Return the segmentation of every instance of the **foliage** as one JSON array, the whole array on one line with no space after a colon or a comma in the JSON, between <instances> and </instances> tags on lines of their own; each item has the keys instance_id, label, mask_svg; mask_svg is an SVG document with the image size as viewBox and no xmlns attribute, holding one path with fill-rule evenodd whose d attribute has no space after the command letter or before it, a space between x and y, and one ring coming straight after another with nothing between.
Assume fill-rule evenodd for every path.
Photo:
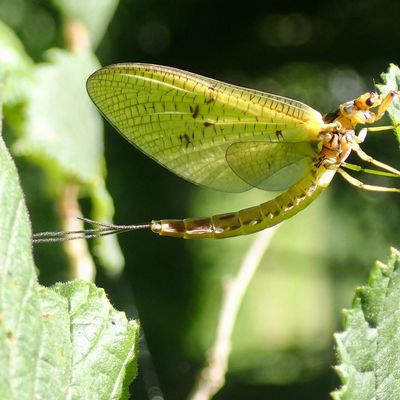
<instances>
[{"instance_id":1,"label":"foliage","mask_svg":"<svg viewBox=\"0 0 400 400\"><path fill-rule=\"evenodd\" d=\"M400 86L400 70L397 65L391 64L387 72L381 75L384 84L377 85L377 86L382 95L385 95L391 90L397 91ZM400 143L400 101L394 101L389 108L388 112L395 127L399 143Z\"/></svg>"},{"instance_id":2,"label":"foliage","mask_svg":"<svg viewBox=\"0 0 400 400\"><path fill-rule=\"evenodd\" d=\"M0 362L2 367L0 374L0 395L1 399L66 398L128 399L129 385L137 372L138 323L127 319L125 314L114 309L103 291L91 283L80 281L56 284L49 288L40 285L32 255L31 228L25 203L15 166L0 134L0 223L2 227L0 238ZM1 112L4 103L8 122L20 136L14 147L15 152L35 161L47 172L49 184L54 194L60 194L62 186L71 181L79 182L83 190L91 195L96 217L110 219L113 211L111 199L105 188L101 119L85 96L84 85L86 76L97 68L98 62L90 51L69 52L55 49L50 52L47 64L35 64L25 52L22 43L5 24L0 23L0 32ZM107 241L100 247L99 256L105 266L115 272L122 268L123 260L115 241Z\"/></svg>"},{"instance_id":3,"label":"foliage","mask_svg":"<svg viewBox=\"0 0 400 400\"><path fill-rule=\"evenodd\" d=\"M400 296L400 253L393 249L387 264L377 263L372 271L369 279L368 286L358 288L353 303L353 309L345 311L345 331L335 335L339 360L341 364L336 368L341 378L343 385L341 389L332 395L335 400L355 399L359 400L378 399L382 400L400 398L400 388L398 376L400 368L399 340L398 333L400 326L399 312Z\"/></svg>"},{"instance_id":4,"label":"foliage","mask_svg":"<svg viewBox=\"0 0 400 400\"><path fill-rule=\"evenodd\" d=\"M0 139L0 223L2 227L0 245L0 362L3 367L0 373L0 393L2 399L65 398L80 399L84 398L113 399L128 398L127 388L131 379L136 375L136 357L138 333L138 324L134 321L128 321L124 313L116 311L111 305L102 290L89 283L77 281L56 285L48 289L38 284L32 253L30 223L16 169L2 139Z\"/></svg>"}]
</instances>

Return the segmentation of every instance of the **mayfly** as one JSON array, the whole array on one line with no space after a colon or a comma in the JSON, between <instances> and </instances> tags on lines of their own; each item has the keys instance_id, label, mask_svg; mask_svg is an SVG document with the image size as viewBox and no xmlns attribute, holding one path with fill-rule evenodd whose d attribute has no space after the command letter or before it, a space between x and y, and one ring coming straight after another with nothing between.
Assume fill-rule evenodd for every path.
<instances>
[{"instance_id":1,"label":"mayfly","mask_svg":"<svg viewBox=\"0 0 400 400\"><path fill-rule=\"evenodd\" d=\"M400 171L370 157L360 147L369 130L379 130L390 127L363 128L357 135L354 128L359 124L372 124L382 117L392 101L400 92L391 91L383 98L375 92L368 92L353 100L340 105L335 112L323 116L317 111L298 101L275 95L236 86L173 68L146 64L126 63L104 67L90 76L87 82L88 94L106 119L132 144L166 168L189 181L207 187L228 192L242 192L254 187L270 191L284 191L280 195L265 203L238 211L201 218L155 220L145 224L124 226L99 223L89 220L96 228L73 232L45 232L34 235L34 241L52 241L92 237L138 229L148 229L160 235L188 238L224 238L253 233L275 225L293 216L312 202L330 183L337 172L353 185L368 190L400 193L400 189L368 185L352 177L344 168L399 177ZM387 171L368 170L345 162L352 150L364 161Z\"/></svg>"}]
</instances>

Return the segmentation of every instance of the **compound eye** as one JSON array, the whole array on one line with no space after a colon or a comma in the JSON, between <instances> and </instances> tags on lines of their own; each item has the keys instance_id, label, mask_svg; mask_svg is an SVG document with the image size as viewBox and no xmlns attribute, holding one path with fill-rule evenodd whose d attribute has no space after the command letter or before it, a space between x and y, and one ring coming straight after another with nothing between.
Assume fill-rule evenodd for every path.
<instances>
[{"instance_id":1,"label":"compound eye","mask_svg":"<svg viewBox=\"0 0 400 400\"><path fill-rule=\"evenodd\" d=\"M369 97L366 101L366 105L369 107L372 107L374 103L374 96Z\"/></svg>"}]
</instances>

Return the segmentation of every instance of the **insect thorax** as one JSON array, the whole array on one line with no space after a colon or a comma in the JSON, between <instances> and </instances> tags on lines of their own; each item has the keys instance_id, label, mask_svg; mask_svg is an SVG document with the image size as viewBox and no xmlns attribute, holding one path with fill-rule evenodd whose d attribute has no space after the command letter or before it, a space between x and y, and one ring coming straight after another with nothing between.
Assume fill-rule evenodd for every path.
<instances>
[{"instance_id":1,"label":"insect thorax","mask_svg":"<svg viewBox=\"0 0 400 400\"><path fill-rule=\"evenodd\" d=\"M328 169L337 169L347 158L350 155L355 138L355 134L354 130L340 130L339 128L329 133L321 134L322 144L322 148L319 154L315 165L318 167L323 165Z\"/></svg>"}]
</instances>

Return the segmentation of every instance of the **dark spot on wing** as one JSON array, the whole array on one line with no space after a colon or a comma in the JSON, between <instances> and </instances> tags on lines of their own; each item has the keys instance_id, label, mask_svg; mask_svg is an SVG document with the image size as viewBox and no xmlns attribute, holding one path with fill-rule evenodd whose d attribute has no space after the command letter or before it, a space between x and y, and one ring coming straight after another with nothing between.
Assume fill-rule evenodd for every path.
<instances>
[{"instance_id":1,"label":"dark spot on wing","mask_svg":"<svg viewBox=\"0 0 400 400\"><path fill-rule=\"evenodd\" d=\"M205 121L204 124L205 127L207 127L215 125L215 123L207 121Z\"/></svg>"},{"instance_id":2,"label":"dark spot on wing","mask_svg":"<svg viewBox=\"0 0 400 400\"><path fill-rule=\"evenodd\" d=\"M283 141L283 135L282 130L276 130L275 133L278 140L278 142L281 138Z\"/></svg>"},{"instance_id":3,"label":"dark spot on wing","mask_svg":"<svg viewBox=\"0 0 400 400\"><path fill-rule=\"evenodd\" d=\"M215 97L211 96L210 97L205 99L205 103L208 104L209 104L215 101Z\"/></svg>"},{"instance_id":4,"label":"dark spot on wing","mask_svg":"<svg viewBox=\"0 0 400 400\"><path fill-rule=\"evenodd\" d=\"M190 106L190 110L192 114L192 116L195 120L199 114L199 105L194 106L196 107Z\"/></svg>"},{"instance_id":5,"label":"dark spot on wing","mask_svg":"<svg viewBox=\"0 0 400 400\"><path fill-rule=\"evenodd\" d=\"M183 135L182 133L179 137L181 143L187 150L188 146L192 143L192 141L189 136L185 133ZM194 135L191 136L194 137Z\"/></svg>"}]
</instances>

